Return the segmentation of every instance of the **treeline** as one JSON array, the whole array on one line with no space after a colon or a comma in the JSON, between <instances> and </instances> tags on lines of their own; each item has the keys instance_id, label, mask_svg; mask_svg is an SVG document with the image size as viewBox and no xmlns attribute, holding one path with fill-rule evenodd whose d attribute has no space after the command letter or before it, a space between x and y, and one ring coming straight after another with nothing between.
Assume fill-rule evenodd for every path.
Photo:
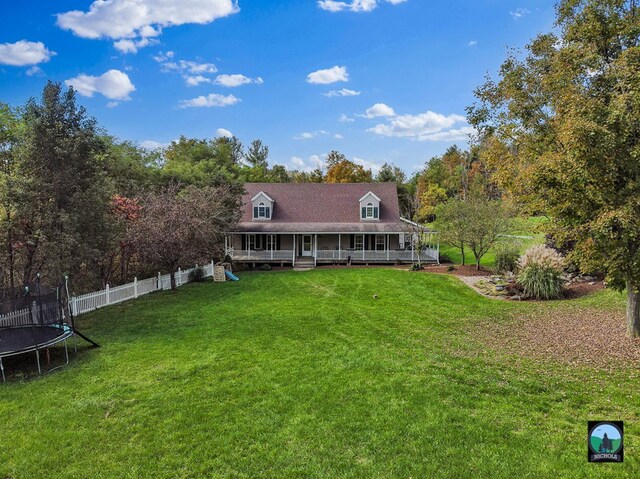
<instances>
[{"instance_id":1,"label":"treeline","mask_svg":"<svg viewBox=\"0 0 640 479\"><path fill-rule=\"evenodd\" d=\"M48 82L41 96L16 109L0 103L0 287L17 286L33 281L39 272L49 282L58 282L68 274L77 292L130 281L134 276L146 276L222 256L222 234L234 225L240 215L240 202L245 182L395 182L398 188L401 212L405 217L422 222L434 220L435 207L450 198L465 198L472 191L482 190L493 196L498 194L476 148L468 152L452 147L443 156L431 159L422 170L410 178L397 166L385 163L376 174L335 151L328 153L324 167L309 172L290 170L281 165L269 165L269 148L258 139L245 146L236 138L194 139L183 137L162 148L153 151L111 136L77 103L74 91L63 89L60 84Z\"/></svg>"},{"instance_id":2,"label":"treeline","mask_svg":"<svg viewBox=\"0 0 640 479\"><path fill-rule=\"evenodd\" d=\"M152 275L161 270L165 272L221 256L222 236L239 218L243 181L259 169L268 150L256 141L244 152L238 144L223 138L207 141L182 138L161 154L109 136L76 102L75 92L71 89L65 91L60 84L48 82L41 96L16 109L0 103L0 287L17 287L34 281L38 273L50 284L60 283L65 275L69 276L76 292L94 289L131 280L133 276ZM241 154L250 166L240 165Z\"/></svg>"}]
</instances>

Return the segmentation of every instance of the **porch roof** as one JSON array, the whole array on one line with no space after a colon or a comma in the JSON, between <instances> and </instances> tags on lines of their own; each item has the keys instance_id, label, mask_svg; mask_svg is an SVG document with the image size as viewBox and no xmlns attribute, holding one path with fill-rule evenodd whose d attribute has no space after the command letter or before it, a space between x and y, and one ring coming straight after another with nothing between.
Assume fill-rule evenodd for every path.
<instances>
[{"instance_id":1,"label":"porch roof","mask_svg":"<svg viewBox=\"0 0 640 479\"><path fill-rule=\"evenodd\" d=\"M333 233L337 234L378 233L410 233L412 229L410 225L400 222L386 222L382 223L374 222L341 223L309 223L277 222L240 222L235 232L240 233L281 233L285 234L302 233Z\"/></svg>"}]
</instances>

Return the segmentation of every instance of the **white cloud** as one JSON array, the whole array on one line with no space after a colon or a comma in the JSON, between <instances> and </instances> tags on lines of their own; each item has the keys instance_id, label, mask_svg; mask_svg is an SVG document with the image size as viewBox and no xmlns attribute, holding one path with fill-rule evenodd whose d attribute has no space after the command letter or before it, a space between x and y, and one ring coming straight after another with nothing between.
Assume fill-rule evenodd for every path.
<instances>
[{"instance_id":1,"label":"white cloud","mask_svg":"<svg viewBox=\"0 0 640 479\"><path fill-rule=\"evenodd\" d=\"M371 161L363 159L357 157L353 157L353 162L364 167L367 170L372 170L373 173L376 174L378 173L382 166L381 164Z\"/></svg>"},{"instance_id":2,"label":"white cloud","mask_svg":"<svg viewBox=\"0 0 640 479\"><path fill-rule=\"evenodd\" d=\"M123 53L137 53L138 49L160 42L156 39L150 38L143 38L136 40L124 39L117 41L113 44L115 48Z\"/></svg>"},{"instance_id":3,"label":"white cloud","mask_svg":"<svg viewBox=\"0 0 640 479\"><path fill-rule=\"evenodd\" d=\"M208 78L201 75L196 75L194 76L187 76L186 75L185 80L188 86L197 86L201 84L202 83L212 83L211 79Z\"/></svg>"},{"instance_id":4,"label":"white cloud","mask_svg":"<svg viewBox=\"0 0 640 479\"><path fill-rule=\"evenodd\" d=\"M206 96L201 96L188 100L184 100L180 101L179 105L181 108L198 107L224 107L236 104L241 101L240 99L231 94L227 96L213 93Z\"/></svg>"},{"instance_id":5,"label":"white cloud","mask_svg":"<svg viewBox=\"0 0 640 479\"><path fill-rule=\"evenodd\" d=\"M161 65L163 72L175 72L180 74L183 78L188 86L196 86L205 83L214 83L214 80L203 75L216 73L218 70L215 64L206 62L200 62L188 60L184 60L174 61L175 54L171 51L167 52L160 52L152 58Z\"/></svg>"},{"instance_id":6,"label":"white cloud","mask_svg":"<svg viewBox=\"0 0 640 479\"><path fill-rule=\"evenodd\" d=\"M74 88L80 94L91 98L96 92L112 100L129 100L129 94L135 91L135 87L126 74L118 70L112 69L100 76L93 76L82 74L74 78L66 80L65 84Z\"/></svg>"},{"instance_id":7,"label":"white cloud","mask_svg":"<svg viewBox=\"0 0 640 479\"><path fill-rule=\"evenodd\" d=\"M320 169L324 168L325 164L323 157L326 157L326 153L321 155L313 155L309 156L306 160L298 156L294 156L290 158L289 164L292 169L301 171L310 172L316 169Z\"/></svg>"},{"instance_id":8,"label":"white cloud","mask_svg":"<svg viewBox=\"0 0 640 479\"><path fill-rule=\"evenodd\" d=\"M332 12L348 11L357 12L368 12L374 10L381 2L381 0L352 0L349 2L345 1L327 0L318 0L318 5L321 9ZM384 0L393 5L397 5L405 2L407 0Z\"/></svg>"},{"instance_id":9,"label":"white cloud","mask_svg":"<svg viewBox=\"0 0 640 479\"><path fill-rule=\"evenodd\" d=\"M49 61L52 56L56 55L56 52L51 51L41 42L32 42L25 40L21 40L14 43L4 43L0 44L0 64L15 66L20 66L33 65Z\"/></svg>"},{"instance_id":10,"label":"white cloud","mask_svg":"<svg viewBox=\"0 0 640 479\"><path fill-rule=\"evenodd\" d=\"M161 148L165 148L169 146L170 143L163 143L152 140L145 140L140 143L140 146L148 150L153 150Z\"/></svg>"},{"instance_id":11,"label":"white cloud","mask_svg":"<svg viewBox=\"0 0 640 479\"><path fill-rule=\"evenodd\" d=\"M334 135L334 138L337 139L344 139L344 136L341 134L338 133Z\"/></svg>"},{"instance_id":12,"label":"white cloud","mask_svg":"<svg viewBox=\"0 0 640 479\"><path fill-rule=\"evenodd\" d=\"M358 96L362 93L359 91L352 90L344 88L343 89L337 90L332 90L323 94L326 96L329 97L341 97L354 96Z\"/></svg>"},{"instance_id":13,"label":"white cloud","mask_svg":"<svg viewBox=\"0 0 640 479\"><path fill-rule=\"evenodd\" d=\"M330 133L324 130L316 130L318 131L307 132L303 132L300 134L295 136L294 139L297 140L306 140L315 138L319 136L329 135L328 134Z\"/></svg>"},{"instance_id":14,"label":"white cloud","mask_svg":"<svg viewBox=\"0 0 640 479\"><path fill-rule=\"evenodd\" d=\"M232 88L247 84L255 83L256 84L262 84L263 82L262 78L258 77L254 79L247 77L241 74L222 74L217 76L213 83L226 87Z\"/></svg>"},{"instance_id":15,"label":"white cloud","mask_svg":"<svg viewBox=\"0 0 640 479\"><path fill-rule=\"evenodd\" d=\"M349 79L349 75L345 66L335 66L331 68L318 70L307 75L307 82L313 84L329 84L341 81L346 83Z\"/></svg>"},{"instance_id":16,"label":"white cloud","mask_svg":"<svg viewBox=\"0 0 640 479\"><path fill-rule=\"evenodd\" d=\"M32 76L41 75L44 73L40 67L34 65L27 70L26 73L27 76Z\"/></svg>"},{"instance_id":17,"label":"white cloud","mask_svg":"<svg viewBox=\"0 0 640 479\"><path fill-rule=\"evenodd\" d=\"M224 128L218 128L216 131L216 135L217 137L221 137L232 138L233 136L233 134L228 130Z\"/></svg>"},{"instance_id":18,"label":"white cloud","mask_svg":"<svg viewBox=\"0 0 640 479\"><path fill-rule=\"evenodd\" d=\"M111 101L107 103L107 107L110 108L114 108L118 106L119 104L119 102L115 101Z\"/></svg>"},{"instance_id":19,"label":"white cloud","mask_svg":"<svg viewBox=\"0 0 640 479\"><path fill-rule=\"evenodd\" d=\"M516 10L510 11L510 15L515 19L519 19L531 13L528 9L524 8L517 8Z\"/></svg>"},{"instance_id":20,"label":"white cloud","mask_svg":"<svg viewBox=\"0 0 640 479\"><path fill-rule=\"evenodd\" d=\"M339 118L338 121L343 122L353 122L356 120L353 118L351 118L347 116L347 115L343 113Z\"/></svg>"},{"instance_id":21,"label":"white cloud","mask_svg":"<svg viewBox=\"0 0 640 479\"><path fill-rule=\"evenodd\" d=\"M364 117L369 118L386 117L390 117L395 115L394 109L387 105L383 103L377 103L371 107L366 110Z\"/></svg>"},{"instance_id":22,"label":"white cloud","mask_svg":"<svg viewBox=\"0 0 640 479\"><path fill-rule=\"evenodd\" d=\"M388 122L379 124L367 130L381 136L404 138L420 141L458 141L467 139L468 135L472 134L476 131L467 124L465 117L460 115L452 114L448 116L430 111L416 115L398 115L390 118ZM453 128L457 125L461 125L456 128Z\"/></svg>"},{"instance_id":23,"label":"white cloud","mask_svg":"<svg viewBox=\"0 0 640 479\"><path fill-rule=\"evenodd\" d=\"M237 13L239 9L236 1L232 0L95 0L87 11L75 10L57 14L57 24L60 28L71 31L79 37L93 39L109 38L115 40L127 39L133 42L136 49L151 43L136 45L139 41L160 35L162 28L186 24L206 24L218 19ZM120 44L120 48L125 48L127 52L134 52L130 44Z\"/></svg>"},{"instance_id":24,"label":"white cloud","mask_svg":"<svg viewBox=\"0 0 640 479\"><path fill-rule=\"evenodd\" d=\"M468 46L471 47L475 46L479 43L475 40L471 40L470 42L469 40Z\"/></svg>"}]
</instances>

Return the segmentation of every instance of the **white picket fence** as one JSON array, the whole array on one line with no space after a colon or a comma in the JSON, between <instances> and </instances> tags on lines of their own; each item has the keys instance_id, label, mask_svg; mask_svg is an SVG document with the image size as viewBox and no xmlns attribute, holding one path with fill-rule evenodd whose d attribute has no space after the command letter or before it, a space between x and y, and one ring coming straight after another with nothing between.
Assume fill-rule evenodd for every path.
<instances>
[{"instance_id":1,"label":"white picket fence","mask_svg":"<svg viewBox=\"0 0 640 479\"><path fill-rule=\"evenodd\" d=\"M108 286L103 290L71 297L69 305L74 316L82 314L107 306L130 300L149 293L162 290L167 290L171 288L171 274L162 275L159 272L157 276L141 280L135 278L134 282L114 287ZM200 266L196 265L196 267L190 269L184 270L179 269L175 274L175 278L176 286L178 287L188 283L190 274ZM204 277L213 277L214 263L212 262L199 267L204 271Z\"/></svg>"}]
</instances>

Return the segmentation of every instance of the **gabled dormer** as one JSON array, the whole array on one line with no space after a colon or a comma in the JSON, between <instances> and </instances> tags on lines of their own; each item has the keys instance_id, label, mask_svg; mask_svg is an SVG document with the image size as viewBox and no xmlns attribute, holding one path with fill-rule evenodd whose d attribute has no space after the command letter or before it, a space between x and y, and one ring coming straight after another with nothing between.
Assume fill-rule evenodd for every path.
<instances>
[{"instance_id":1,"label":"gabled dormer","mask_svg":"<svg viewBox=\"0 0 640 479\"><path fill-rule=\"evenodd\" d=\"M270 220L272 216L273 208L275 201L262 191L261 191L251 199L253 215L252 216L253 220Z\"/></svg>"},{"instance_id":2,"label":"gabled dormer","mask_svg":"<svg viewBox=\"0 0 640 479\"><path fill-rule=\"evenodd\" d=\"M360 210L360 216L361 220L366 221L376 221L380 219L380 198L376 196L373 192L370 191L359 200Z\"/></svg>"}]
</instances>

